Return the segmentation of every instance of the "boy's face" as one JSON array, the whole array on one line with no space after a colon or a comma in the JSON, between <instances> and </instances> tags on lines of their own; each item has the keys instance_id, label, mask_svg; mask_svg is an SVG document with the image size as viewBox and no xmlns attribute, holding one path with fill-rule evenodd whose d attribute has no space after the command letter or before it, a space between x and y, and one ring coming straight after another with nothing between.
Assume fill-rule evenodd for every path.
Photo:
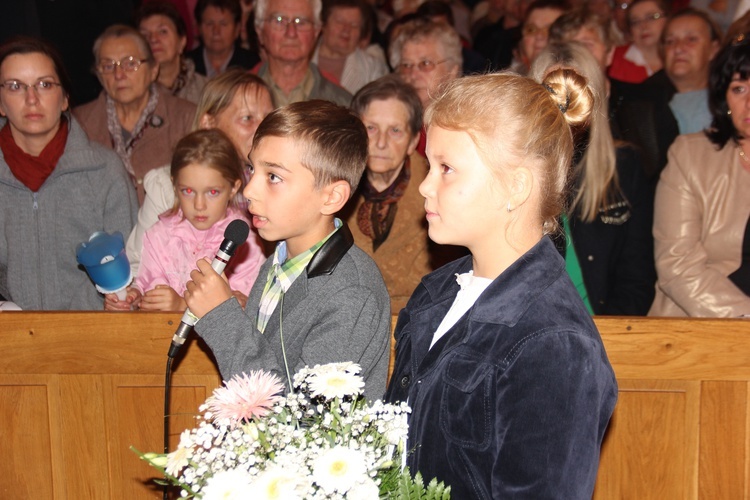
<instances>
[{"instance_id":1,"label":"boy's face","mask_svg":"<svg viewBox=\"0 0 750 500\"><path fill-rule=\"evenodd\" d=\"M321 213L326 197L325 189L316 188L313 173L301 164L300 160L303 156L303 149L298 141L290 138L266 136L250 154L250 178L243 194L249 203L248 210L252 217L252 222L261 237L268 241L279 241L286 240L289 257L293 257L313 246L330 232L327 218Z\"/></svg>"}]
</instances>

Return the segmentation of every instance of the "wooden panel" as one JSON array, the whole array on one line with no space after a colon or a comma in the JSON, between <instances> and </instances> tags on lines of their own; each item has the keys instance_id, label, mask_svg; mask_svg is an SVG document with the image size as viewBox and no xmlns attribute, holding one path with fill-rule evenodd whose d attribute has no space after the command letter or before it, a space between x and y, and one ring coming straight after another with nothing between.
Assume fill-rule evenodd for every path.
<instances>
[{"instance_id":1,"label":"wooden panel","mask_svg":"<svg viewBox=\"0 0 750 500\"><path fill-rule=\"evenodd\" d=\"M616 411L603 446L598 479L594 498L599 499L687 499L696 498L699 424L700 384L696 382L672 381L627 380L620 382L620 393Z\"/></svg>"},{"instance_id":2,"label":"wooden panel","mask_svg":"<svg viewBox=\"0 0 750 500\"><path fill-rule=\"evenodd\" d=\"M161 498L161 488L153 484L155 470L142 461L130 449L131 445L141 452L163 450L164 381L156 377L126 375L110 377L112 399L107 402L107 413L112 415L108 438L112 460L113 491L110 498ZM185 429L194 427L199 405L203 403L218 382L214 377L196 376L182 376L173 381L172 388L170 430L170 450L177 446L181 432Z\"/></svg>"},{"instance_id":3,"label":"wooden panel","mask_svg":"<svg viewBox=\"0 0 750 500\"><path fill-rule=\"evenodd\" d=\"M0 323L0 457L14 457L0 461L0 499L161 498L161 490L149 486L153 471L128 449L132 444L145 452L162 449L164 371L167 351L180 315L157 313L119 313L1 312ZM620 386L620 397L603 449L595 498L600 499L685 499L750 498L750 432L748 390L750 375L750 322L743 320L712 320L596 317L597 323ZM205 345L192 338L174 364L170 446L176 446L181 429L194 426L193 416L209 392L220 383L216 366Z\"/></svg>"},{"instance_id":4,"label":"wooden panel","mask_svg":"<svg viewBox=\"0 0 750 500\"><path fill-rule=\"evenodd\" d=\"M101 444L107 442L105 428L106 423L102 404L103 390L101 377L92 375L60 376L60 396L61 400L57 416L60 422L62 443L62 464L66 498L72 499L95 498L106 498L109 494L108 454L107 447Z\"/></svg>"},{"instance_id":5,"label":"wooden panel","mask_svg":"<svg viewBox=\"0 0 750 500\"><path fill-rule=\"evenodd\" d=\"M710 381L702 383L700 454L699 460L700 470L699 497L703 499L725 499L744 498L745 468L744 464L747 459L745 452L747 440L747 382L722 382ZM738 457L734 460L727 460L726 457Z\"/></svg>"},{"instance_id":6,"label":"wooden panel","mask_svg":"<svg viewBox=\"0 0 750 500\"><path fill-rule=\"evenodd\" d=\"M614 317L595 317L595 322L601 334L610 360L619 379L636 379L641 378L683 380L750 380L750 322L743 319L729 319L721 320L709 319Z\"/></svg>"},{"instance_id":7,"label":"wooden panel","mask_svg":"<svg viewBox=\"0 0 750 500\"><path fill-rule=\"evenodd\" d=\"M15 385L4 385L0 382L0 441L2 448L2 458L0 464L0 498L9 499L40 499L53 498L53 482L49 412L47 386L43 384L19 383Z\"/></svg>"}]
</instances>

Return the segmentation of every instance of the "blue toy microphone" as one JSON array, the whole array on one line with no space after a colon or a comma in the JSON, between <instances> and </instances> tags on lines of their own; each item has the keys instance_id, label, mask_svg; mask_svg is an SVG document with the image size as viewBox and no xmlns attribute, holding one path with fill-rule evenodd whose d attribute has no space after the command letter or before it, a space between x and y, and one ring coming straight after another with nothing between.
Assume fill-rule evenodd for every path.
<instances>
[{"instance_id":1,"label":"blue toy microphone","mask_svg":"<svg viewBox=\"0 0 750 500\"><path fill-rule=\"evenodd\" d=\"M125 300L127 293L127 286L132 282L132 275L129 261L126 254L123 236L120 232L109 233L99 231L92 234L88 241L80 243L76 250L76 257L79 264L83 265L99 292L103 294L116 293L119 300Z\"/></svg>"}]
</instances>

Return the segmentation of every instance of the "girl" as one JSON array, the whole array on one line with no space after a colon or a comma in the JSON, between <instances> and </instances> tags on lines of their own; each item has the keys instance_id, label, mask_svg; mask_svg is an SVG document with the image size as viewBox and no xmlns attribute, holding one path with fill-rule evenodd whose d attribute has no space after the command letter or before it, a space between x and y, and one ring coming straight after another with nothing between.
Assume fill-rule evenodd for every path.
<instances>
[{"instance_id":1,"label":"girl","mask_svg":"<svg viewBox=\"0 0 750 500\"><path fill-rule=\"evenodd\" d=\"M413 451L406 460L412 471L447 482L454 498L591 498L596 477L601 442L616 401L616 382L598 332L566 273L564 261L547 235L557 229L573 146L570 124L579 125L587 120L594 100L583 78L571 69L552 70L541 84L509 72L468 77L452 81L426 112L427 155L431 168L419 191L425 197L429 237L437 243L467 246L470 254L424 277L400 315L396 329L397 357L387 396L389 401L407 400L412 408L409 423L408 445Z\"/></svg>"},{"instance_id":2,"label":"girl","mask_svg":"<svg viewBox=\"0 0 750 500\"><path fill-rule=\"evenodd\" d=\"M159 221L145 232L142 257L138 275L128 294L130 303L136 304L140 299L140 309L147 310L180 311L187 307L183 298L185 287L197 260L204 258L211 260L224 238L224 231L232 220L245 217L237 207L236 196L243 186L243 167L233 144L224 133L216 129L194 131L178 142L171 164L171 174L176 198L174 208L161 216ZM243 307L247 297L237 290L250 290L265 256L251 237L247 244L239 248L226 270L230 286Z\"/></svg>"}]
</instances>

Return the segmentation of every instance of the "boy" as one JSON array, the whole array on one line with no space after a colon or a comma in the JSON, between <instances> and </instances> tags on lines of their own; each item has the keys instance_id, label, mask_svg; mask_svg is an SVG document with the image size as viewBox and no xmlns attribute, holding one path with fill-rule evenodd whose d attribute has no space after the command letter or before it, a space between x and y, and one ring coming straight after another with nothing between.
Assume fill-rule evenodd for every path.
<instances>
[{"instance_id":1,"label":"boy","mask_svg":"<svg viewBox=\"0 0 750 500\"><path fill-rule=\"evenodd\" d=\"M248 200L254 226L265 240L279 242L274 253L262 266L244 312L223 279L213 271L208 261L200 261L184 296L190 310L200 319L195 328L215 354L223 378L228 379L235 374L260 369L272 371L287 379L305 365L350 361L360 364L365 381L365 396L369 399L379 398L384 394L389 356L390 328L389 298L381 275L374 262L355 245L348 227L335 217L353 193L364 170L368 153L368 135L359 118L348 110L325 101L316 100L296 103L273 111L258 127L250 155L250 179L243 193Z\"/></svg>"}]
</instances>

